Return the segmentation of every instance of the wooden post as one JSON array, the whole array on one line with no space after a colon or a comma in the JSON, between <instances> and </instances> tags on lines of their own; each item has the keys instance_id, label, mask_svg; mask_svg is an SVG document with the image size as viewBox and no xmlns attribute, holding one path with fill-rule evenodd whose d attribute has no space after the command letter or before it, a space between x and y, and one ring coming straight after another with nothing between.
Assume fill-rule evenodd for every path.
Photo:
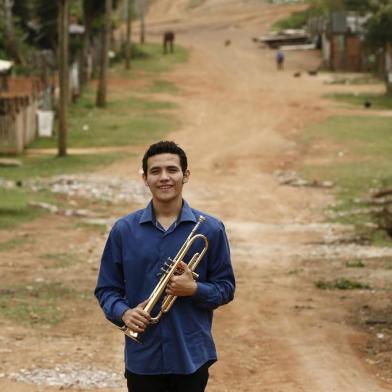
<instances>
[{"instance_id":1,"label":"wooden post","mask_svg":"<svg viewBox=\"0 0 392 392\"><path fill-rule=\"evenodd\" d=\"M132 4L133 4L132 0L127 0L125 1L126 11L126 32L125 53L125 68L130 70L131 54L131 35L132 27L131 29L132 17Z\"/></svg>"},{"instance_id":2,"label":"wooden post","mask_svg":"<svg viewBox=\"0 0 392 392\"><path fill-rule=\"evenodd\" d=\"M69 5L68 0L59 0L59 17L58 22L59 44L58 52L59 62L59 82L60 86L59 109L59 123L58 146L58 156L62 157L67 155L66 134L67 136L67 118L69 95L69 77L68 54L68 13Z\"/></svg>"},{"instance_id":3,"label":"wooden post","mask_svg":"<svg viewBox=\"0 0 392 392\"><path fill-rule=\"evenodd\" d=\"M103 31L102 42L102 50L101 54L99 75L98 88L97 94L96 105L101 108L106 107L107 93L107 81L108 59L108 54L110 43L111 20L112 4L112 0L105 0L105 18Z\"/></svg>"}]
</instances>

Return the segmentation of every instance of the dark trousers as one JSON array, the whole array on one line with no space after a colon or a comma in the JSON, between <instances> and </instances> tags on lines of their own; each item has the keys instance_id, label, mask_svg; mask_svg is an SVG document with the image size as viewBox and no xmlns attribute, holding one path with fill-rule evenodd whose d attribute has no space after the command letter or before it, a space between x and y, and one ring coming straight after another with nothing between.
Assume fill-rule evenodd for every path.
<instances>
[{"instance_id":1,"label":"dark trousers","mask_svg":"<svg viewBox=\"0 0 392 392\"><path fill-rule=\"evenodd\" d=\"M125 375L127 382L128 392L202 392L204 391L208 381L209 374L208 370L209 364L207 363L202 366L194 373L187 375L167 374L169 375L141 375L130 372L126 370Z\"/></svg>"}]
</instances>

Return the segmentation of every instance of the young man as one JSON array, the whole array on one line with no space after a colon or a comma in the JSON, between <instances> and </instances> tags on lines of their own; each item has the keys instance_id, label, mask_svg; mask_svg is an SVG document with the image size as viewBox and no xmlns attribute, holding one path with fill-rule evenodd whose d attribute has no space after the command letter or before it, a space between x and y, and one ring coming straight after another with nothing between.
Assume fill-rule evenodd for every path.
<instances>
[{"instance_id":1,"label":"young man","mask_svg":"<svg viewBox=\"0 0 392 392\"><path fill-rule=\"evenodd\" d=\"M187 157L183 150L173 142L163 141L150 146L143 158L143 181L150 190L152 199L145 209L139 210L118 220L112 228L103 253L95 294L108 320L121 327L125 325L140 336L141 344L126 336L125 357L125 374L129 392L204 392L208 379L208 368L217 358L211 331L213 310L234 299L235 281L230 259L229 247L223 224L215 218L192 208L182 198L183 185L188 182L190 173L187 167ZM143 309L158 281L162 266L175 256L195 225L200 215L206 217L197 232L207 237L209 244L207 251L195 271L198 275L197 281L187 264L193 255L204 247L204 241L195 242L181 264L182 273L174 275L167 286L165 294L173 295L178 297L171 309L163 315L158 323L151 325L150 320L159 312L161 300L150 314Z\"/></svg>"}]
</instances>

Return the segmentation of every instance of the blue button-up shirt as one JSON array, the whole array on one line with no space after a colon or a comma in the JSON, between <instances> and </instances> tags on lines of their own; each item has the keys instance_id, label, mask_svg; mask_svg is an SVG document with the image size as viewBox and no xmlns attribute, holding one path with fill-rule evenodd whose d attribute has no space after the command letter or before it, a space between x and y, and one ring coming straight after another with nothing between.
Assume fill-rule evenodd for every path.
<instances>
[{"instance_id":1,"label":"blue button-up shirt","mask_svg":"<svg viewBox=\"0 0 392 392\"><path fill-rule=\"evenodd\" d=\"M135 307L150 296L159 279L160 270L169 257L174 257L188 236L201 214L207 219L202 223L197 232L206 236L209 242L209 248L195 271L198 275L196 294L190 297L178 297L176 301L168 313L164 314L157 324L149 325L140 336L141 345L126 336L125 357L125 368L136 374L191 374L207 362L216 361L216 351L211 332L213 310L219 306L227 303L233 299L235 287L235 281L230 259L229 246L223 224L215 218L193 209L184 201L179 219L166 232L155 219L151 202L146 208L135 212L118 220L112 228L103 253L95 294L108 320L119 326L123 325L122 316L127 309ZM204 240L196 240L184 260L187 263L195 252L200 252L204 245ZM155 317L160 308L159 302L150 314Z\"/></svg>"}]
</instances>

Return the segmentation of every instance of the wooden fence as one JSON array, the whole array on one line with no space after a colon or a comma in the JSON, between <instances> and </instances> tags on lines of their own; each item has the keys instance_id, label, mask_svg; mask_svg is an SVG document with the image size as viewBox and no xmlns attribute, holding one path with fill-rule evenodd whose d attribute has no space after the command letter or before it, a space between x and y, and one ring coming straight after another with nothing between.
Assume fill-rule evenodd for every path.
<instances>
[{"instance_id":1,"label":"wooden fence","mask_svg":"<svg viewBox=\"0 0 392 392\"><path fill-rule=\"evenodd\" d=\"M16 89L12 89L5 94L0 95L0 153L7 154L21 154L26 146L34 140L37 136L37 111L41 98L40 86L33 84L30 88L24 89L24 93L19 92L23 90Z\"/></svg>"}]
</instances>

